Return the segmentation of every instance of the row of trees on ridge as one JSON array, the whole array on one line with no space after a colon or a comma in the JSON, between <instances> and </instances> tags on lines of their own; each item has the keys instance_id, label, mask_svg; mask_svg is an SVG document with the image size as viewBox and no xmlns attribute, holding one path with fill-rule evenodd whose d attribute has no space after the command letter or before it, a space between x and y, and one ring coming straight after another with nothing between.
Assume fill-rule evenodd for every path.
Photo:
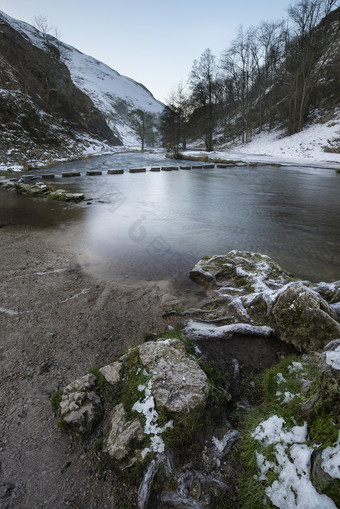
<instances>
[{"instance_id":1,"label":"row of trees on ridge","mask_svg":"<svg viewBox=\"0 0 340 509\"><path fill-rule=\"evenodd\" d=\"M186 88L181 83L170 95L161 122L162 144L175 155L185 148L188 140L202 140L207 151L212 151L216 142L224 143L238 139L244 143L251 141L254 131L261 132L265 126L270 129L277 124L286 126L289 135L301 131L311 107L322 107L326 97L327 107L334 107L340 103L340 42L339 38L340 12L337 0L301 0L288 9L288 17L280 22L263 22L258 26L245 30L240 27L236 38L218 61L209 48L193 63Z\"/></svg>"}]
</instances>

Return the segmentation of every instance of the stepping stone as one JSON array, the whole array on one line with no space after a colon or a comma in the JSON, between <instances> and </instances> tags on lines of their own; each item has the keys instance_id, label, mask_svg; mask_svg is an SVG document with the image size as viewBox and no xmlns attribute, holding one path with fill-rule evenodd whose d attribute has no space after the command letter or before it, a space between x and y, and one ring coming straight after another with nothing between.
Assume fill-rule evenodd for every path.
<instances>
[{"instance_id":1,"label":"stepping stone","mask_svg":"<svg viewBox=\"0 0 340 509\"><path fill-rule=\"evenodd\" d=\"M160 167L154 167L150 169L150 171L155 172L160 172Z\"/></svg>"},{"instance_id":2,"label":"stepping stone","mask_svg":"<svg viewBox=\"0 0 340 509\"><path fill-rule=\"evenodd\" d=\"M91 170L87 171L86 175L89 176L93 176L102 175L102 171L98 170Z\"/></svg>"},{"instance_id":3,"label":"stepping stone","mask_svg":"<svg viewBox=\"0 0 340 509\"><path fill-rule=\"evenodd\" d=\"M42 178L48 179L52 179L56 177L55 176L54 174L42 174Z\"/></svg>"},{"instance_id":4,"label":"stepping stone","mask_svg":"<svg viewBox=\"0 0 340 509\"><path fill-rule=\"evenodd\" d=\"M114 174L123 174L124 172L124 170L122 169L109 169L108 171L107 169L107 174L111 175Z\"/></svg>"},{"instance_id":5,"label":"stepping stone","mask_svg":"<svg viewBox=\"0 0 340 509\"><path fill-rule=\"evenodd\" d=\"M80 172L62 172L62 177L70 177L81 176Z\"/></svg>"},{"instance_id":6,"label":"stepping stone","mask_svg":"<svg viewBox=\"0 0 340 509\"><path fill-rule=\"evenodd\" d=\"M131 173L135 173L146 172L146 168L132 168L134 169L129 169L130 174Z\"/></svg>"}]
</instances>

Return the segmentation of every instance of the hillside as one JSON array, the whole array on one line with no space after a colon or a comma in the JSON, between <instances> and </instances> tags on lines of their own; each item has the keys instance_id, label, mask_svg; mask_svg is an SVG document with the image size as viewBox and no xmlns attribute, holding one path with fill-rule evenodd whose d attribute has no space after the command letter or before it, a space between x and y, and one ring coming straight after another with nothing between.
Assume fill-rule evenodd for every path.
<instances>
[{"instance_id":1,"label":"hillside","mask_svg":"<svg viewBox=\"0 0 340 509\"><path fill-rule=\"evenodd\" d=\"M0 93L0 160L3 165L14 164L25 167L53 160L75 158L94 153L112 151L115 146L135 146L139 144L138 137L131 126L130 114L138 108L157 116L163 109L163 105L154 99L152 95L146 88L91 57L83 54L74 48L63 43L49 34L43 34L29 24L16 20L0 11L0 76L1 80Z\"/></svg>"},{"instance_id":2,"label":"hillside","mask_svg":"<svg viewBox=\"0 0 340 509\"><path fill-rule=\"evenodd\" d=\"M334 161L340 152L339 114L340 100L340 8L335 4L321 0L317 2L299 2L288 10L288 18L280 22L263 22L246 30L240 27L236 37L218 60L208 47L193 64L187 85L188 91L178 88L168 105L169 109L162 118L163 145L176 156L187 147L209 151L236 148L251 154L269 154L291 159L300 157L313 159L314 140L318 147L318 160L322 154Z\"/></svg>"}]
</instances>

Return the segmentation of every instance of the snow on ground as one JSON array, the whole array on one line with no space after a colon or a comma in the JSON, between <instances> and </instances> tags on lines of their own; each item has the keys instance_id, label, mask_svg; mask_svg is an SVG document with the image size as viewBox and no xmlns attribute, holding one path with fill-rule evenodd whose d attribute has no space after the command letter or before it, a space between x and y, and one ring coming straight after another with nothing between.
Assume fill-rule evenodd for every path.
<instances>
[{"instance_id":1,"label":"snow on ground","mask_svg":"<svg viewBox=\"0 0 340 509\"><path fill-rule=\"evenodd\" d=\"M82 53L75 48L60 41L48 34L44 35L35 28L27 23L15 19L2 12L4 19L34 45L44 51L48 51L46 43L55 45L60 52L62 60L69 69L72 79L76 86L90 97L95 105L103 114L111 129L123 142L125 146L135 146L138 142L138 137L132 128L128 126L127 118L130 111L141 109L151 114L158 115L163 111L164 105L155 99L149 90L141 84L136 82L132 79L122 75L105 64L88 55Z\"/></svg>"},{"instance_id":2,"label":"snow on ground","mask_svg":"<svg viewBox=\"0 0 340 509\"><path fill-rule=\"evenodd\" d=\"M139 392L144 392L144 399L138 401L133 405L132 409L144 415L145 419L144 433L150 436L150 447L145 448L142 452L142 458L146 457L146 454L152 451L157 452L164 452L165 445L160 435L162 433L167 429L173 427L173 421L169 421L165 426L161 427L157 424L158 412L156 411L154 399L152 395L152 382L151 378L146 386L142 385L138 387Z\"/></svg>"},{"instance_id":3,"label":"snow on ground","mask_svg":"<svg viewBox=\"0 0 340 509\"><path fill-rule=\"evenodd\" d=\"M275 506L281 509L290 509L294 508L303 509L336 509L334 502L325 495L320 495L314 487L309 478L311 466L311 456L314 448L307 446L308 437L307 422L300 426L295 426L289 429L285 425L285 420L281 417L274 415L259 424L251 435L263 446L273 445L276 462L267 461L264 455L257 453L257 463L259 470L259 480L267 480L267 473L271 470L278 474L278 479L265 489L265 493ZM330 472L336 471L336 455L340 446L336 443L336 447L326 449L324 460Z\"/></svg>"},{"instance_id":4,"label":"snow on ground","mask_svg":"<svg viewBox=\"0 0 340 509\"><path fill-rule=\"evenodd\" d=\"M58 45L61 51L62 59L69 68L73 82L92 99L95 105L104 115L110 127L120 138L126 146L135 145L138 138L133 130L128 126L127 115L134 110L140 109L152 114L158 115L164 110L164 105L157 101L147 89L142 85L127 77L123 76L105 64L97 60L90 56L84 54L72 47L62 43Z\"/></svg>"},{"instance_id":5,"label":"snow on ground","mask_svg":"<svg viewBox=\"0 0 340 509\"><path fill-rule=\"evenodd\" d=\"M299 133L289 136L285 136L283 129L276 129L269 132L265 131L255 136L250 143L237 145L230 149L218 150L208 153L210 158L216 158L258 162L275 163L336 168L340 167L340 153L330 153L323 150L325 146L336 148L340 148L340 107L335 112L334 118L324 123L317 119L311 125L307 126ZM197 151L193 152L186 152L197 156Z\"/></svg>"}]
</instances>

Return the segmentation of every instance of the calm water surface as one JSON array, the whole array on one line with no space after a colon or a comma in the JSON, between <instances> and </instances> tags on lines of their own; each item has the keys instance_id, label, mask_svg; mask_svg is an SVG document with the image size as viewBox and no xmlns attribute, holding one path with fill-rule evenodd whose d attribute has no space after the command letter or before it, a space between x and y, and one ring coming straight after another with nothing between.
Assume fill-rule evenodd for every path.
<instances>
[{"instance_id":1,"label":"calm water surface","mask_svg":"<svg viewBox=\"0 0 340 509\"><path fill-rule=\"evenodd\" d=\"M293 167L282 168L266 166L184 170L156 173L148 171L140 174L107 175L88 177L85 172L90 169L100 169L105 173L108 168L127 168L173 165L160 154L118 154L55 166L52 170L58 176L63 171L81 171L82 177L68 179L57 177L51 182L57 188L84 192L87 198L94 198L78 206L67 206L38 199L25 198L2 192L0 196L0 219L15 224L54 225L59 241L71 243L80 261L88 270L102 277L114 277L118 274L153 279L186 280L191 266L204 255L227 252L233 249L257 251L270 255L295 276L315 281L340 279L340 177L334 171Z\"/></svg>"}]
</instances>

